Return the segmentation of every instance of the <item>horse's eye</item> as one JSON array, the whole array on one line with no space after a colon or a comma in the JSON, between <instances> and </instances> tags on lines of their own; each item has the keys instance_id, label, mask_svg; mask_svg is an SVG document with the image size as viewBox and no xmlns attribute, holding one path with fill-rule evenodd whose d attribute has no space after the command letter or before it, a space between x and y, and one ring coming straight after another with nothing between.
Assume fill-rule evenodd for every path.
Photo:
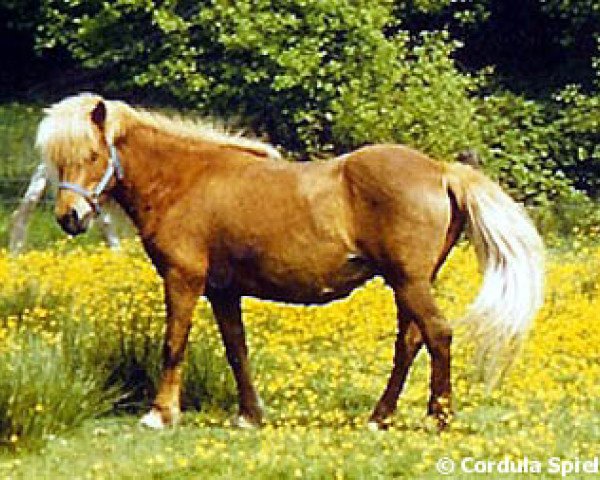
<instances>
[{"instance_id":1,"label":"horse's eye","mask_svg":"<svg viewBox=\"0 0 600 480\"><path fill-rule=\"evenodd\" d=\"M94 163L98 160L98 156L97 153L93 152L91 155L91 162Z\"/></svg>"}]
</instances>

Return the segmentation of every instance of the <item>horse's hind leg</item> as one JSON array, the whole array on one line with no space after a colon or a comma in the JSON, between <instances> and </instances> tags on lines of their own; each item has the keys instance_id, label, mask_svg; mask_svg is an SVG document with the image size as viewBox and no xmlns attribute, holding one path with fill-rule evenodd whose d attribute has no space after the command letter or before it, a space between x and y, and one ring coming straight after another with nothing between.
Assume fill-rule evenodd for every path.
<instances>
[{"instance_id":1,"label":"horse's hind leg","mask_svg":"<svg viewBox=\"0 0 600 480\"><path fill-rule=\"evenodd\" d=\"M406 379L407 374L412 363L423 343L422 336L419 329L409 316L398 307L398 329L395 345L394 364L388 382L386 389L378 402L370 418L369 423L370 427L375 429L384 428L386 419L395 411L399 395L401 392Z\"/></svg>"},{"instance_id":2,"label":"horse's hind leg","mask_svg":"<svg viewBox=\"0 0 600 480\"><path fill-rule=\"evenodd\" d=\"M243 323L242 324L241 297L234 295L229 295L225 292L210 292L209 297L214 315L219 327L225 348L227 359L233 372L237 387L239 398L239 417L236 424L241 428L261 425L262 419L262 411L259 398L252 383Z\"/></svg>"},{"instance_id":3,"label":"horse's hind leg","mask_svg":"<svg viewBox=\"0 0 600 480\"><path fill-rule=\"evenodd\" d=\"M421 280L417 281L404 281L394 289L399 312L404 318L411 318L420 331L431 358L431 373L430 396L428 408L428 413L437 419L440 427L444 427L448 422L451 410L450 349L452 337L451 327L447 321L442 315L436 305L430 290L430 284L428 280ZM407 371L416 352L406 351L407 356L402 365ZM399 373L403 373L403 369L399 368Z\"/></svg>"}]
</instances>

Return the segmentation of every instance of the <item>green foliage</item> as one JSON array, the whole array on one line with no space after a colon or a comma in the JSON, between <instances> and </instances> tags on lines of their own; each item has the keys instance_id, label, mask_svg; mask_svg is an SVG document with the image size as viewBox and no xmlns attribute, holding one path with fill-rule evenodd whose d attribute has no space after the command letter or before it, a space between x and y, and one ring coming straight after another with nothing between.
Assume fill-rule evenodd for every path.
<instances>
[{"instance_id":1,"label":"green foliage","mask_svg":"<svg viewBox=\"0 0 600 480\"><path fill-rule=\"evenodd\" d=\"M404 44L397 47L390 46L385 55L378 55L377 62L370 62L353 71L353 78L346 84L340 87L340 96L334 103L333 130L337 142L352 149L365 143L384 142L404 143L417 147L438 158L451 158L459 151L469 146L481 146L481 136L477 123L477 104L472 95L478 90L482 79L458 72L452 60L452 54L456 46L443 31L438 34L423 34L418 44L409 51Z\"/></svg>"},{"instance_id":2,"label":"green foliage","mask_svg":"<svg viewBox=\"0 0 600 480\"><path fill-rule=\"evenodd\" d=\"M549 148L557 159L562 169L573 181L576 186L596 198L600 198L600 93L589 95L584 94L575 86L569 86L555 96L556 107L558 112L557 117L553 124L555 135L548 137Z\"/></svg>"},{"instance_id":3,"label":"green foliage","mask_svg":"<svg viewBox=\"0 0 600 480\"><path fill-rule=\"evenodd\" d=\"M399 18L409 27L418 24L418 19L427 18L442 21L448 25L454 23L463 26L467 26L481 23L487 19L489 15L489 6L490 0L472 0L468 1L442 0L412 0L408 1L400 1L395 3L395 15Z\"/></svg>"},{"instance_id":4,"label":"green foliage","mask_svg":"<svg viewBox=\"0 0 600 480\"><path fill-rule=\"evenodd\" d=\"M69 0L42 0L37 40L39 50L65 48L86 68L112 72L104 86L120 96L123 89L161 93L173 104L224 117L238 117L300 159L343 152L371 142L396 142L410 144L437 158L452 159L461 149L476 148L482 155L485 169L508 189L514 197L532 205L548 206L557 199L579 198L573 187L598 196L597 93L585 94L571 86L543 102L497 89L494 69L465 74L453 60L473 51L472 45L462 49L456 38L467 40L496 27L505 28L509 10L486 0L455 2L448 0L423 0L415 2L328 0L287 0L276 5L265 0L217 1L188 1L119 0L114 2ZM559 40L581 26L580 34L591 35L586 19L597 14L587 0L528 5ZM419 32L428 26L439 31ZM438 30L446 24L450 30Z\"/></svg>"},{"instance_id":5,"label":"green foliage","mask_svg":"<svg viewBox=\"0 0 600 480\"><path fill-rule=\"evenodd\" d=\"M422 33L415 39L404 32L398 18L411 13L438 14L448 8L458 15L483 18L488 6L485 0L464 8L444 0L412 3L289 0L274 8L269 1L209 2L166 2L159 5L149 0L122 0L115 2L45 1L44 8L46 20L39 39L40 46L64 45L89 69L117 65L122 76L115 78L113 88L142 88L166 92L184 105L222 116L240 115L257 130L267 132L273 141L300 157L343 152L371 142L394 142L410 144L437 158L452 159L462 148L477 148L485 159L485 167L518 198L533 204L546 204L552 199L570 195L571 170L550 143L561 124L549 124L545 106L508 94L481 95L491 75L460 73L453 59L459 46L447 32ZM572 124L572 132L582 127Z\"/></svg>"},{"instance_id":6,"label":"green foliage","mask_svg":"<svg viewBox=\"0 0 600 480\"><path fill-rule=\"evenodd\" d=\"M530 210L531 215L540 231L544 233L544 240L547 247L568 251L572 251L576 243L582 244L597 243L598 235L600 231L600 205L580 192L573 192L571 196L566 198L561 198L560 202L552 202L543 207Z\"/></svg>"},{"instance_id":7,"label":"green foliage","mask_svg":"<svg viewBox=\"0 0 600 480\"><path fill-rule=\"evenodd\" d=\"M405 33L385 34L396 27L390 2L310 1L290 0L274 10L270 1L211 2L194 10L195 3L171 2L158 6L142 1L86 3L84 13L78 1L46 3L47 19L39 45L51 46L56 42L64 43L86 66L94 68L117 63L136 87L163 89L185 104L222 115L238 114L250 120L256 129L267 131L274 141L301 155L342 150L381 138L431 146L430 152L448 157L460 141L455 140L464 132L449 134L451 128L465 126L473 109L467 100L476 83L470 76L459 74L449 56L455 47L446 35L426 35L413 46ZM373 137L365 134L382 118L383 123ZM437 138L430 132L438 131L440 123L444 124L444 134ZM466 141L477 133L468 130ZM351 118L358 107L358 118Z\"/></svg>"},{"instance_id":8,"label":"green foliage","mask_svg":"<svg viewBox=\"0 0 600 480\"><path fill-rule=\"evenodd\" d=\"M541 10L551 18L560 20L562 28L557 32L563 45L577 48L583 42L589 43L589 37L600 34L600 7L597 0L547 0L541 3Z\"/></svg>"},{"instance_id":9,"label":"green foliage","mask_svg":"<svg viewBox=\"0 0 600 480\"><path fill-rule=\"evenodd\" d=\"M484 163L487 171L507 188L514 197L531 204L547 206L553 199L569 197L572 192L571 183L550 151L547 140L557 133L555 125L548 124L545 110L542 105L513 94L504 93L489 96L482 100L477 115L483 143L487 147L484 151Z\"/></svg>"},{"instance_id":10,"label":"green foliage","mask_svg":"<svg viewBox=\"0 0 600 480\"><path fill-rule=\"evenodd\" d=\"M598 115L600 108L600 94L583 94L577 86L568 86L547 102L537 102L509 93L497 93L484 99L478 112L484 145L488 146L486 168L517 198L532 200L534 204L548 206L557 200L571 205L576 201L586 203L585 194L597 199L600 195L600 180L598 174L600 170L600 122Z\"/></svg>"}]
</instances>

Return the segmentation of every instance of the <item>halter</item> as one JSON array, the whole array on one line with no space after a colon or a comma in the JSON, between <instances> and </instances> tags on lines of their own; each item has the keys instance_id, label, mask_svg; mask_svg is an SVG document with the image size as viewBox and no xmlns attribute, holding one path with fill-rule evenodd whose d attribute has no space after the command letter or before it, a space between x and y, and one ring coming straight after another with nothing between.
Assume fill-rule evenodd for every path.
<instances>
[{"instance_id":1,"label":"halter","mask_svg":"<svg viewBox=\"0 0 600 480\"><path fill-rule=\"evenodd\" d=\"M68 182L58 182L58 188L69 190L81 195L90 205L97 216L101 211L101 207L99 203L99 198L106 188L113 175L115 176L117 181L123 179L123 170L117 150L113 144L109 144L110 158L109 156L108 164L103 176L98 184L90 191L77 184Z\"/></svg>"}]
</instances>

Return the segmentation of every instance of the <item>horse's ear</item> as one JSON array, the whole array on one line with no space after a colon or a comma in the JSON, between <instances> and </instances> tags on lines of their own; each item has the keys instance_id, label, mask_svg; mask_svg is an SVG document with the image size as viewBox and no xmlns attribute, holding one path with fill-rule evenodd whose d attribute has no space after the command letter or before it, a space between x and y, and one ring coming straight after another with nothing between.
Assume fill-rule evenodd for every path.
<instances>
[{"instance_id":1,"label":"horse's ear","mask_svg":"<svg viewBox=\"0 0 600 480\"><path fill-rule=\"evenodd\" d=\"M104 126L107 114L106 106L104 101L100 100L94 108L91 114L91 119L101 130Z\"/></svg>"}]
</instances>

